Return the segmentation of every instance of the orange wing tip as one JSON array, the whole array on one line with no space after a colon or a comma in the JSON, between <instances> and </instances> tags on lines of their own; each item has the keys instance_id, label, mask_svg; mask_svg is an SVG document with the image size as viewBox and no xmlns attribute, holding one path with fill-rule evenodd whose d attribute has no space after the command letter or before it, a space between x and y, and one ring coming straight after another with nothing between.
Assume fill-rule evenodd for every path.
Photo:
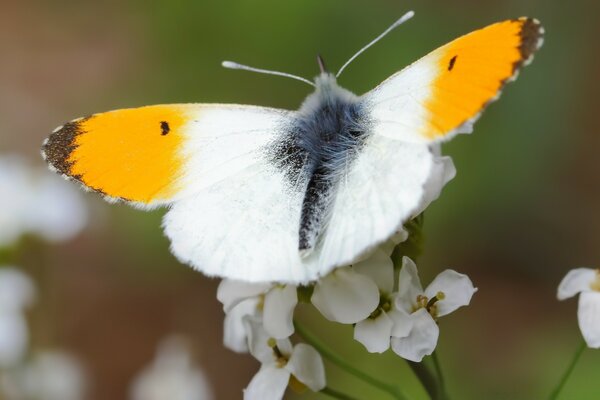
<instances>
[{"instance_id":1,"label":"orange wing tip","mask_svg":"<svg viewBox=\"0 0 600 400\"><path fill-rule=\"evenodd\" d=\"M42 158L48 163L49 170L60 175L66 180L78 183L83 190L87 192L94 192L100 194L104 200L110 203L116 203L120 201L130 201L126 198L109 196L101 189L89 186L83 182L82 176L72 173L72 169L74 162L70 160L71 155L77 147L76 138L84 132L81 126L88 120L97 114L78 118L56 128L51 132L50 136L43 141L41 151ZM134 202L134 206L144 207L146 205L142 203Z\"/></svg>"},{"instance_id":2,"label":"orange wing tip","mask_svg":"<svg viewBox=\"0 0 600 400\"><path fill-rule=\"evenodd\" d=\"M191 116L188 111L189 107L181 105L157 105L130 109L115 110L77 119L55 129L42 145L42 156L47 162L51 170L61 174L64 178L80 183L86 190L99 193L109 202L126 201L137 207L152 208L169 202L181 189L178 182L182 175L185 159L181 151L186 136L185 127Z\"/></svg>"},{"instance_id":3,"label":"orange wing tip","mask_svg":"<svg viewBox=\"0 0 600 400\"><path fill-rule=\"evenodd\" d=\"M521 68L528 65L532 62L535 52L542 46L543 42L544 29L539 20L528 17L519 18L498 23L481 29L450 43L450 46L459 43L463 43L465 39L475 37L472 35L478 35L483 32L512 23L517 24L515 32L510 35L515 39L514 47L517 51L512 62L512 67L508 64L508 69L503 77L498 77L498 86L496 92L492 95L486 98L482 98L481 102L471 114L466 116L462 121L458 121L454 127L448 126L442 127L447 129L440 129L438 125L432 123L433 127L429 127L426 131L425 135L430 138L439 138L443 140L449 140L455 135L461 133L471 133L474 125L488 105L497 100L502 93L502 90L506 84L515 80L518 76ZM450 70L454 67L456 60L456 55L448 61L447 57L443 57L441 65L443 71ZM447 75L444 73L438 78L438 82L444 79ZM455 115L449 119L456 119ZM448 53L454 54L454 50ZM446 122L446 125L453 125ZM438 111L438 113L443 113L443 111Z\"/></svg>"},{"instance_id":4,"label":"orange wing tip","mask_svg":"<svg viewBox=\"0 0 600 400\"><path fill-rule=\"evenodd\" d=\"M76 142L76 137L83 133L81 126L83 123L95 115L77 118L63 125L56 127L48 137L43 141L41 151L42 157L48 164L48 169L62 176L65 180L78 183L83 190L87 192L94 192L99 194L107 201L111 203L115 203L119 201L124 201L127 199L109 196L100 189L91 187L83 183L82 177L71 173L73 162L69 160L70 156L77 147Z\"/></svg>"}]
</instances>

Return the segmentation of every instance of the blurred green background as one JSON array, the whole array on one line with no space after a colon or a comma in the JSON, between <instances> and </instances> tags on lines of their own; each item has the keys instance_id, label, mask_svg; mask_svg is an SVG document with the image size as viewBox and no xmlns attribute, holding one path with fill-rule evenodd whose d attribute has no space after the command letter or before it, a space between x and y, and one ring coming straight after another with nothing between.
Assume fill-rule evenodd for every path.
<instances>
[{"instance_id":1,"label":"blurred green background","mask_svg":"<svg viewBox=\"0 0 600 400\"><path fill-rule=\"evenodd\" d=\"M226 59L311 77L319 72L314 57L320 52L333 70L410 8L417 16L367 52L346 70L339 84L357 93L365 92L402 67L457 36L496 21L525 15L540 18L547 31L545 43L535 60L503 94L502 100L489 108L471 136L460 136L443 148L453 158L459 173L426 213L426 251L419 264L425 283L447 266L468 274L479 288L471 306L441 321L441 336L438 348L452 399L544 399L552 389L579 342L575 302L557 303L554 289L567 270L580 266L596 267L600 261L600 126L598 122L600 3L589 0L435 1L371 1L345 0L265 1L36 1L0 2L0 154L19 153L41 166L39 146L52 128L76 117L110 109L160 103L191 102L244 103L295 109L309 92L308 86L286 79L223 69L219 63ZM197 361L203 366L219 400L241 398L241 392L259 365L250 357L229 352L221 345L223 313L214 295L217 283L176 262L160 229L161 210L146 214L121 205L106 205L96 195L86 195L94 214L89 228L74 240L53 247L27 237L2 258L30 272L40 289L38 304L30 316L34 347L63 346L79 354L93 378L92 399L125 399L130 378L152 358L157 341L172 331L193 337ZM351 339L351 327L337 327L301 308L299 312L323 338L351 360L383 378L400 382L415 399L427 398L404 362L391 354L369 355ZM565 390L563 399L591 399L600 396L600 352L587 350ZM386 398L332 368L327 369L330 384L363 399ZM312 393L304 398L326 398Z\"/></svg>"}]
</instances>

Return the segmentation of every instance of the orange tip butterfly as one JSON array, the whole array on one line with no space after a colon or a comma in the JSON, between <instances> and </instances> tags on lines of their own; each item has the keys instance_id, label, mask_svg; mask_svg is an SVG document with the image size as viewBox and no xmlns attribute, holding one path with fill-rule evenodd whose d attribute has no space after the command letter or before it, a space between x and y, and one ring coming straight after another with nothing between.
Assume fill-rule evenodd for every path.
<instances>
[{"instance_id":1,"label":"orange tip butterfly","mask_svg":"<svg viewBox=\"0 0 600 400\"><path fill-rule=\"evenodd\" d=\"M397 73L360 97L339 86L335 80L354 58L414 14L409 12L356 54L335 75L329 72L319 56L320 73L313 82L290 74L253 68L226 61L223 66L290 77L308 83L315 88L297 111L242 105L206 104L172 104L111 111L77 119L57 128L43 144L42 154L52 169L113 201L121 201L146 209L168 205L163 225L176 257L208 275L242 280L305 283L319 278L336 267L350 264L401 230L404 223L421 211L441 187L454 171L450 159L437 156L438 145L460 133L470 133L474 122L489 103L497 99L503 86L514 78L542 43L543 28L536 19L520 18L496 23L461 37L437 49Z\"/></svg>"}]
</instances>

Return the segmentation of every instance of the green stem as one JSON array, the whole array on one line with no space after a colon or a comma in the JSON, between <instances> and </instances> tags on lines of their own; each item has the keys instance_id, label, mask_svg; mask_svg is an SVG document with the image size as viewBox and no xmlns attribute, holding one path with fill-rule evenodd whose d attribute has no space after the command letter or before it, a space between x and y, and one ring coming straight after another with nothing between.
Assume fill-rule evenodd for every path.
<instances>
[{"instance_id":1,"label":"green stem","mask_svg":"<svg viewBox=\"0 0 600 400\"><path fill-rule=\"evenodd\" d=\"M408 400L407 396L403 393L401 389L378 379L366 373L355 367L340 356L330 349L314 335L308 331L296 321L294 321L295 329L298 334L309 344L315 348L321 355L340 368L353 375L359 379L389 394L394 398L400 400Z\"/></svg>"},{"instance_id":2,"label":"green stem","mask_svg":"<svg viewBox=\"0 0 600 400\"><path fill-rule=\"evenodd\" d=\"M447 394L445 386L445 382L442 371L438 356L437 355L437 351L432 352L432 358L435 370L437 375L438 385L439 394L441 399L447 400L449 397Z\"/></svg>"},{"instance_id":3,"label":"green stem","mask_svg":"<svg viewBox=\"0 0 600 400\"><path fill-rule=\"evenodd\" d=\"M577 349L573 358L570 364L564 373L561 379L556 387L550 395L549 400L553 400L557 399L560 393L565 385L576 365L581 355L586 348L586 344L583 340Z\"/></svg>"},{"instance_id":4,"label":"green stem","mask_svg":"<svg viewBox=\"0 0 600 400\"><path fill-rule=\"evenodd\" d=\"M408 363L411 368L432 400L442 400L442 396L440 398L439 385L438 381L434 375L426 365L422 362L418 362L408 361Z\"/></svg>"},{"instance_id":5,"label":"green stem","mask_svg":"<svg viewBox=\"0 0 600 400\"><path fill-rule=\"evenodd\" d=\"M319 392L322 393L333 398L343 400L356 400L355 398L333 389L328 387L326 387Z\"/></svg>"}]
</instances>

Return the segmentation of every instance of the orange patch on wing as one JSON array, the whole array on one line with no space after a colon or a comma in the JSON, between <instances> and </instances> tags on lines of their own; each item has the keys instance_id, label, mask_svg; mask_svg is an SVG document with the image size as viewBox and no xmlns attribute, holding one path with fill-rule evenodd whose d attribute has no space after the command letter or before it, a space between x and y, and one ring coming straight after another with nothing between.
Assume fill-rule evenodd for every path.
<instances>
[{"instance_id":1,"label":"orange patch on wing","mask_svg":"<svg viewBox=\"0 0 600 400\"><path fill-rule=\"evenodd\" d=\"M185 139L182 130L188 119L186 105L158 105L138 108L112 111L95 115L77 122L77 133L72 143L73 149L68 156L69 174L79 180L87 186L106 195L131 201L146 203L165 201L173 197L178 190L177 183L182 174L183 160L180 151Z\"/></svg>"},{"instance_id":2,"label":"orange patch on wing","mask_svg":"<svg viewBox=\"0 0 600 400\"><path fill-rule=\"evenodd\" d=\"M522 18L515 20L510 20L494 24L461 37L442 47L430 54L439 73L431 85L431 95L425 105L429 112L429 122L422 133L430 139L441 138L477 116L490 101L494 100L508 79L512 77L521 65L537 49L542 30L538 22L531 19Z\"/></svg>"}]
</instances>

